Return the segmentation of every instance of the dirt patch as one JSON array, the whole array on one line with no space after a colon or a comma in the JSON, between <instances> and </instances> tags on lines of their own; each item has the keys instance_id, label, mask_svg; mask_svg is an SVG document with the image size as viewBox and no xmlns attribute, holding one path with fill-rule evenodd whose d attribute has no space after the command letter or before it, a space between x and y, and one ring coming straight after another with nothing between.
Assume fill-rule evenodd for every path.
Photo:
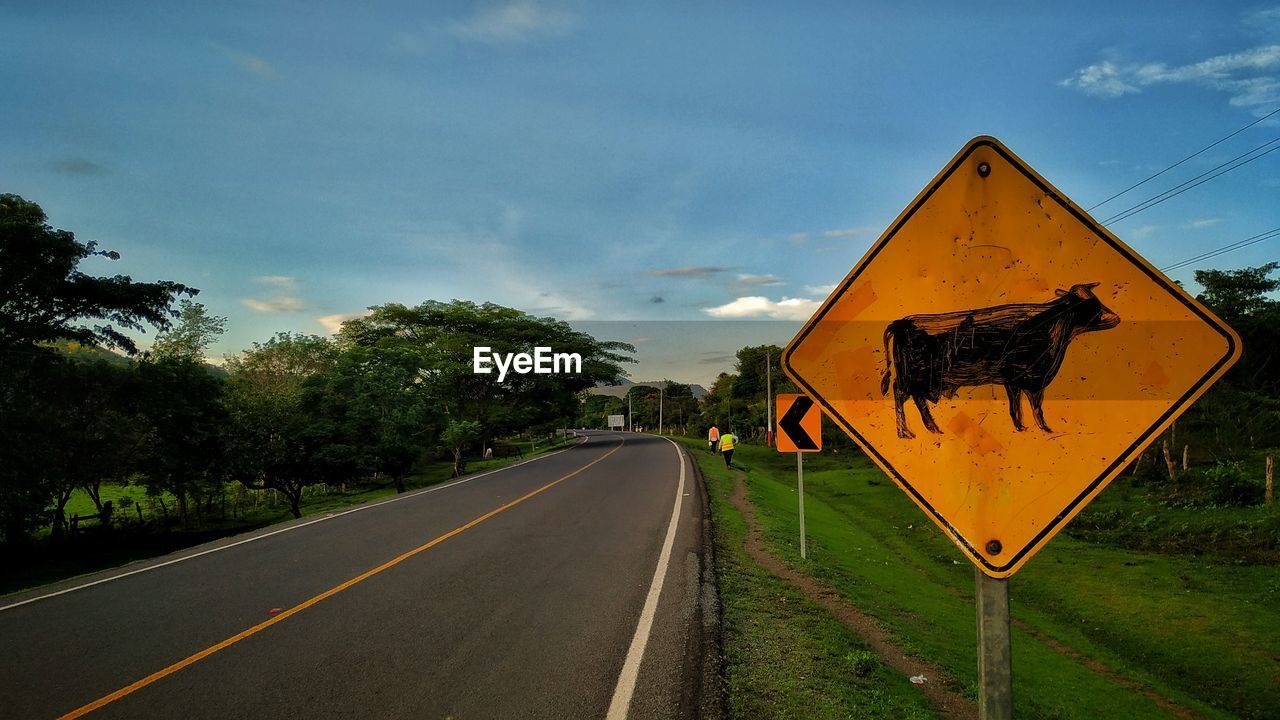
<instances>
[{"instance_id":1,"label":"dirt patch","mask_svg":"<svg viewBox=\"0 0 1280 720\"><path fill-rule=\"evenodd\" d=\"M748 528L745 550L754 561L776 576L790 583L864 639L884 662L904 677L922 675L928 678L924 684L917 686L940 715L951 720L977 720L977 705L964 696L958 683L935 664L908 655L873 618L844 601L839 592L825 583L797 571L767 550L759 522L747 497L745 475L742 471L735 471L731 503L743 516Z\"/></svg>"}]
</instances>

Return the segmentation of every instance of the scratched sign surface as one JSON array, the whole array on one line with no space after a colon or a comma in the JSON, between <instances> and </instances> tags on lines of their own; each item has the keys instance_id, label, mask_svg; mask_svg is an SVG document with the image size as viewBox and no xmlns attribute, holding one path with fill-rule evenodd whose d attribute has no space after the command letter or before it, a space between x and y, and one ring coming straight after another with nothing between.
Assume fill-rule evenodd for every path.
<instances>
[{"instance_id":1,"label":"scratched sign surface","mask_svg":"<svg viewBox=\"0 0 1280 720\"><path fill-rule=\"evenodd\" d=\"M1009 577L1238 359L1241 344L1233 331L1070 201L992 137L971 140L892 224L791 342L783 355L783 368L989 576Z\"/></svg>"}]
</instances>

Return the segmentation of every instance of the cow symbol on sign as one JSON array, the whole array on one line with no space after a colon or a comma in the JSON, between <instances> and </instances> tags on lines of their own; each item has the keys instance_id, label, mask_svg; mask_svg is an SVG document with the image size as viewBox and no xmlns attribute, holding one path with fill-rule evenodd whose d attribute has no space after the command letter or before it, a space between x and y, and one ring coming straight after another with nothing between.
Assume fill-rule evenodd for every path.
<instances>
[{"instance_id":1,"label":"cow symbol on sign","mask_svg":"<svg viewBox=\"0 0 1280 720\"><path fill-rule=\"evenodd\" d=\"M1076 284L1068 290L1057 290L1057 299L1044 303L1009 304L952 313L911 315L889 323L884 332L886 367L881 383L881 392L886 395L892 384L898 436L907 439L915 437L905 422L904 404L908 396L913 400L928 431L941 433L926 403L937 403L943 396L954 397L959 388L986 385L1003 385L1007 394L1011 419L1016 430L1023 431L1021 396L1028 396L1036 424L1044 431L1051 431L1044 418L1042 404L1046 389L1058 373L1070 342L1083 333L1116 328L1121 318L1103 304L1092 292L1100 283Z\"/></svg>"}]
</instances>

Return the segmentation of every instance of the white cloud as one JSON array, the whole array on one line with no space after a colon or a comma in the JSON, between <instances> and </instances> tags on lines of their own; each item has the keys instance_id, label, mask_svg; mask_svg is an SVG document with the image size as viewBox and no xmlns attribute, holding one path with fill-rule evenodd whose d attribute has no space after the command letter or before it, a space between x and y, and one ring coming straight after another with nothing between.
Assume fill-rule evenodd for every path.
<instances>
[{"instance_id":1,"label":"white cloud","mask_svg":"<svg viewBox=\"0 0 1280 720\"><path fill-rule=\"evenodd\" d=\"M1085 67L1077 71L1073 76L1060 81L1060 85L1067 87L1073 87L1087 94L1101 97L1112 98L1132 93L1138 93L1139 89L1124 79L1125 72L1110 61L1103 61Z\"/></svg>"},{"instance_id":2,"label":"white cloud","mask_svg":"<svg viewBox=\"0 0 1280 720\"><path fill-rule=\"evenodd\" d=\"M566 11L544 6L531 0L514 0L514 1L484 10L466 20L452 26L450 32L461 40L493 44L516 43L538 39L559 37L568 34L576 27L578 20L576 16Z\"/></svg>"},{"instance_id":3,"label":"white cloud","mask_svg":"<svg viewBox=\"0 0 1280 720\"><path fill-rule=\"evenodd\" d=\"M242 304L255 312L262 313L298 312L306 309L307 305L303 299L297 296L298 284L296 278L291 276L275 275L265 275L252 278L253 282L268 289L270 294L265 298L245 298L241 300Z\"/></svg>"},{"instance_id":4,"label":"white cloud","mask_svg":"<svg viewBox=\"0 0 1280 720\"><path fill-rule=\"evenodd\" d=\"M1273 7L1275 8L1263 9L1252 13L1245 18L1245 26L1256 34L1267 34L1280 31L1280 7Z\"/></svg>"},{"instance_id":5,"label":"white cloud","mask_svg":"<svg viewBox=\"0 0 1280 720\"><path fill-rule=\"evenodd\" d=\"M1144 240L1149 238L1159 230L1159 226L1155 225L1143 225L1126 231L1125 236L1130 239L1135 240Z\"/></svg>"},{"instance_id":6,"label":"white cloud","mask_svg":"<svg viewBox=\"0 0 1280 720\"><path fill-rule=\"evenodd\" d=\"M271 63L261 57L247 53L216 43L209 43L209 45L220 52L242 69L259 77L271 79L278 78L279 74Z\"/></svg>"},{"instance_id":7,"label":"white cloud","mask_svg":"<svg viewBox=\"0 0 1280 720\"><path fill-rule=\"evenodd\" d=\"M732 285L744 287L757 286L772 286L784 284L782 279L772 274L763 275L747 274L738 274L735 280L731 282Z\"/></svg>"},{"instance_id":8,"label":"white cloud","mask_svg":"<svg viewBox=\"0 0 1280 720\"><path fill-rule=\"evenodd\" d=\"M1189 223L1190 227L1197 229L1201 229L1211 227L1220 224L1224 218L1214 217L1212 218L1204 218L1195 220Z\"/></svg>"},{"instance_id":9,"label":"white cloud","mask_svg":"<svg viewBox=\"0 0 1280 720\"><path fill-rule=\"evenodd\" d=\"M328 315L317 317L315 320L329 335L335 335L340 332L342 324L346 321L366 316L370 313L369 309L357 312L341 313Z\"/></svg>"},{"instance_id":10,"label":"white cloud","mask_svg":"<svg viewBox=\"0 0 1280 720\"><path fill-rule=\"evenodd\" d=\"M801 232L797 232L790 235L788 239L793 242L800 243L806 241L809 237L808 233Z\"/></svg>"},{"instance_id":11,"label":"white cloud","mask_svg":"<svg viewBox=\"0 0 1280 720\"><path fill-rule=\"evenodd\" d=\"M1242 107L1270 106L1280 101L1280 79L1275 74L1280 71L1280 45L1271 44L1213 56L1195 62L1179 65L1170 65L1163 62L1127 63L1105 60L1086 66L1058 83L1096 97L1112 98L1139 92L1151 86L1169 84L1190 84L1230 94L1231 105Z\"/></svg>"},{"instance_id":12,"label":"white cloud","mask_svg":"<svg viewBox=\"0 0 1280 720\"><path fill-rule=\"evenodd\" d=\"M875 232L876 228L864 226L863 227L841 228L825 230L822 234L824 238L837 238L850 237Z\"/></svg>"},{"instance_id":13,"label":"white cloud","mask_svg":"<svg viewBox=\"0 0 1280 720\"><path fill-rule=\"evenodd\" d=\"M253 282L266 286L291 291L297 288L297 279L291 276L275 275L265 275L253 277Z\"/></svg>"},{"instance_id":14,"label":"white cloud","mask_svg":"<svg viewBox=\"0 0 1280 720\"><path fill-rule=\"evenodd\" d=\"M836 288L836 284L831 284L827 285L814 285L806 286L804 289L807 294L819 296L826 296L831 294Z\"/></svg>"},{"instance_id":15,"label":"white cloud","mask_svg":"<svg viewBox=\"0 0 1280 720\"><path fill-rule=\"evenodd\" d=\"M725 266L686 266L653 270L646 273L647 275L659 277L700 278L716 275L733 269Z\"/></svg>"},{"instance_id":16,"label":"white cloud","mask_svg":"<svg viewBox=\"0 0 1280 720\"><path fill-rule=\"evenodd\" d=\"M255 312L264 313L298 312L306 308L306 303L301 298L289 296L277 296L266 299L250 298L242 298L241 303Z\"/></svg>"},{"instance_id":17,"label":"white cloud","mask_svg":"<svg viewBox=\"0 0 1280 720\"><path fill-rule=\"evenodd\" d=\"M788 320L807 320L818 309L819 301L802 298L784 298L778 301L774 301L762 296L748 296L738 298L724 305L702 309L705 314L719 318L768 318Z\"/></svg>"}]
</instances>

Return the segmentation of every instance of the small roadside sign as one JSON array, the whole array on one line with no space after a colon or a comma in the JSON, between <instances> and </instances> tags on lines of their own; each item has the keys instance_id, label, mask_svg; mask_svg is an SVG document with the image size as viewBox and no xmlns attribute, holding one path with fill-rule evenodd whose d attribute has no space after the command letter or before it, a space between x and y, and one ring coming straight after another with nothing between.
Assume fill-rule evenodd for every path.
<instances>
[{"instance_id":1,"label":"small roadside sign","mask_svg":"<svg viewBox=\"0 0 1280 720\"><path fill-rule=\"evenodd\" d=\"M821 410L810 398L802 394L778 394L776 402L776 414L778 418L778 432L776 438L776 447L779 452L819 452L822 446L821 429Z\"/></svg>"}]
</instances>

